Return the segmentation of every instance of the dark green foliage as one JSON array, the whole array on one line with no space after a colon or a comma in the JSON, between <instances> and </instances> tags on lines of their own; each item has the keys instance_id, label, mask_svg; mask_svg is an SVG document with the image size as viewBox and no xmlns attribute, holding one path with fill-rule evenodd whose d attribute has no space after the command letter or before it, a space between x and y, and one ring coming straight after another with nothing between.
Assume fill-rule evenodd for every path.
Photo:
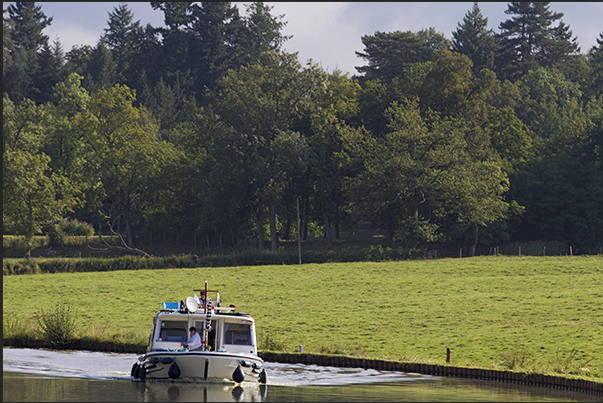
<instances>
[{"instance_id":1,"label":"dark green foliage","mask_svg":"<svg viewBox=\"0 0 603 403\"><path fill-rule=\"evenodd\" d=\"M26 254L35 246L34 237L45 223L52 250L36 255L74 256L69 250L70 234L80 231L91 237L91 228L67 229L60 220L73 216L119 234L131 248L138 242L183 238L197 245L239 247L255 238L260 250L264 249L264 236L269 230L272 254L205 257L207 265L244 261L297 261L296 256L283 256L278 245L313 232L330 248L345 230L354 236L359 220L367 222L407 249L431 239L479 249L514 241L529 242L552 238L589 251L602 243L601 166L603 100L602 35L586 55L579 54L575 38L549 3L511 2L497 35L490 29L476 2L459 25L451 42L435 30L380 32L362 37L365 50L356 54L367 61L356 78L327 73L316 65L303 69L295 54L282 53L284 19L263 2L248 4L245 17L231 2L152 2L151 7L164 13L166 27L141 26L125 3L113 8L98 44L63 50L58 40L50 46L42 31L52 22L34 2L9 4L4 22L3 91L4 233L27 234ZM413 143L402 137L404 121L392 130L391 107L415 101L430 144ZM306 252L309 260L348 259L330 251ZM366 253L360 248L357 258L405 255L401 252ZM297 200L301 206L297 232Z\"/></svg>"},{"instance_id":2,"label":"dark green foliage","mask_svg":"<svg viewBox=\"0 0 603 403\"><path fill-rule=\"evenodd\" d=\"M49 240L49 245L52 247L60 247L64 246L64 242L65 234L62 228L57 224L53 223L45 226L42 229L42 233L48 236Z\"/></svg>"},{"instance_id":3,"label":"dark green foliage","mask_svg":"<svg viewBox=\"0 0 603 403\"><path fill-rule=\"evenodd\" d=\"M520 78L531 70L535 70L539 67L548 67L559 66L568 61L570 57L578 51L577 38L572 39L570 29L561 20L558 26L552 26L553 23L563 17L563 13L552 12L549 8L550 2L510 2L505 13L511 15L511 19L502 22L499 27L501 31L499 38L501 49L497 59L496 65L500 67L498 71L500 78L505 78L514 81Z\"/></svg>"},{"instance_id":4,"label":"dark green foliage","mask_svg":"<svg viewBox=\"0 0 603 403\"><path fill-rule=\"evenodd\" d=\"M386 82L390 81L395 77L404 77L406 69L416 63L428 62L434 52L441 49L448 49L450 45L448 40L440 33L436 33L434 27L428 30L423 30L416 33L409 31L398 31L391 33L377 31L374 35L365 35L361 39L365 47L364 52L355 52L357 56L366 60L369 65L356 68L360 73L364 73L363 80L379 79Z\"/></svg>"},{"instance_id":5,"label":"dark green foliage","mask_svg":"<svg viewBox=\"0 0 603 403\"><path fill-rule=\"evenodd\" d=\"M459 23L457 30L452 33L453 37L451 45L453 51L467 55L473 61L473 70L474 74L478 74L483 68L493 70L495 57L498 49L498 44L493 30L487 28L488 19L483 16L477 2L475 2L471 11L466 14L463 20L463 24Z\"/></svg>"},{"instance_id":6,"label":"dark green foliage","mask_svg":"<svg viewBox=\"0 0 603 403\"><path fill-rule=\"evenodd\" d=\"M588 53L588 60L590 65L592 69L592 82L591 86L586 90L596 96L603 96L603 33L602 31L597 39L597 44L590 49Z\"/></svg>"},{"instance_id":7,"label":"dark green foliage","mask_svg":"<svg viewBox=\"0 0 603 403\"><path fill-rule=\"evenodd\" d=\"M12 62L7 69L3 82L3 92L7 93L13 101L20 103L25 98L40 102L47 100L40 97L42 90L39 86L38 76L45 73L40 64L40 53L43 48L48 46L48 37L41 32L52 23L52 17L48 18L41 10L42 6L32 2L16 2L8 6L9 17L14 25L14 29L10 34L14 51L9 50ZM44 84L48 89L52 84L45 82Z\"/></svg>"},{"instance_id":8,"label":"dark green foliage","mask_svg":"<svg viewBox=\"0 0 603 403\"><path fill-rule=\"evenodd\" d=\"M52 247L61 247L65 245L65 236L81 236L92 237L94 234L94 229L90 224L76 220L61 220L61 221L54 223L43 225L42 230L42 234L47 236L49 240L49 245Z\"/></svg>"}]
</instances>

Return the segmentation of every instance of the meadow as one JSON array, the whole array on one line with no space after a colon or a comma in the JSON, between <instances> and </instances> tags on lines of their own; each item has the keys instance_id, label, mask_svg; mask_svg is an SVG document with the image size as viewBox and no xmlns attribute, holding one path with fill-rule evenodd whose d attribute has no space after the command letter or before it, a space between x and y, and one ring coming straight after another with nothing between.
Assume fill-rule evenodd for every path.
<instances>
[{"instance_id":1,"label":"meadow","mask_svg":"<svg viewBox=\"0 0 603 403\"><path fill-rule=\"evenodd\" d=\"M508 369L542 373L572 374L603 382L603 256L598 256L482 256L470 258L450 258L373 263L369 262L169 269L17 275L3 276L3 334L39 333L38 319L58 303L73 306L78 337L124 340L146 345L155 311L161 309L163 301L177 301L193 295L193 289L202 289L206 280L210 289L219 290L223 305L236 304L238 310L255 317L260 350L296 352L301 344L305 352L446 365L446 348L451 350L451 365L495 369Z\"/></svg>"}]
</instances>

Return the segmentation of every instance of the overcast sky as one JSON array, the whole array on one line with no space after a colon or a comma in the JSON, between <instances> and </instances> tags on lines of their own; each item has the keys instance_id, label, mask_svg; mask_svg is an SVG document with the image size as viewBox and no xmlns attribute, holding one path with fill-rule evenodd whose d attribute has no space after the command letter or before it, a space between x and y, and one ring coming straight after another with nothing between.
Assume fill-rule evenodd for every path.
<instances>
[{"instance_id":1,"label":"overcast sky","mask_svg":"<svg viewBox=\"0 0 603 403\"><path fill-rule=\"evenodd\" d=\"M299 61L304 64L310 59L319 64L328 72L339 69L352 75L357 73L355 66L365 65L365 61L355 55L355 51L365 51L360 37L377 32L410 31L414 32L432 27L447 38L452 40L452 34L472 7L473 2L322 2L318 3L302 2L266 2L272 9L272 15L284 15L283 20L288 23L282 31L283 35L293 36L282 48L288 52L298 52ZM53 17L52 25L46 28L44 32L53 42L58 38L66 52L74 45L94 45L108 26L109 12L113 12L120 2L40 2L42 10L47 17ZM592 47L603 30L603 2L551 2L549 10L563 13L562 21L570 26L573 36L577 38L583 54ZM488 20L488 28L499 34L499 24L511 17L505 13L509 2L484 2L479 4L482 13ZM163 26L163 13L152 9L149 2L127 3L134 16L134 20L144 25L149 23L155 27ZM240 15L245 15L247 2L232 2L240 8ZM4 8L11 3L2 3Z\"/></svg>"}]
</instances>

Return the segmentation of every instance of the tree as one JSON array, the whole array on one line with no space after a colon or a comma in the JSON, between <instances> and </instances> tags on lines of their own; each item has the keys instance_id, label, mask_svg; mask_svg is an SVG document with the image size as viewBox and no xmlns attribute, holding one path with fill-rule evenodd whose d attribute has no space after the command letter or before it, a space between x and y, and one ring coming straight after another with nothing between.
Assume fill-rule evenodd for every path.
<instances>
[{"instance_id":1,"label":"tree","mask_svg":"<svg viewBox=\"0 0 603 403\"><path fill-rule=\"evenodd\" d=\"M117 84L109 89L100 89L91 97L90 110L98 123L90 132L86 133L86 140L92 151L90 164L97 172L98 178L102 184L109 210L103 213L112 219L123 217L126 226L127 246L131 248L135 247L134 236L134 222L138 207L148 184L159 172L171 155L171 147L158 139L156 127L143 121L145 110L134 106L135 95L128 87Z\"/></svg>"},{"instance_id":2,"label":"tree","mask_svg":"<svg viewBox=\"0 0 603 403\"><path fill-rule=\"evenodd\" d=\"M67 76L72 73L76 73L83 77L87 74L88 68L88 64L91 60L93 49L91 46L87 45L80 46L74 45L70 51L65 54L65 71Z\"/></svg>"},{"instance_id":3,"label":"tree","mask_svg":"<svg viewBox=\"0 0 603 403\"><path fill-rule=\"evenodd\" d=\"M339 233L339 224L344 212L343 179L346 167L340 156L344 140L344 135L356 123L358 112L358 93L360 89L359 83L336 71L328 77L328 86L317 91L304 119L308 127L303 131L310 147L310 155L309 174L306 180L313 189L311 193L314 200L315 209L321 214L318 220L323 222L327 246L331 246L332 239L331 228L335 228L336 238Z\"/></svg>"},{"instance_id":4,"label":"tree","mask_svg":"<svg viewBox=\"0 0 603 403\"><path fill-rule=\"evenodd\" d=\"M162 44L160 58L162 60L161 67L166 83L171 85L176 79L190 76L192 67L189 63L190 34L188 31L191 21L192 7L193 2L151 2L151 5L154 10L158 9L164 12L164 22L166 27L158 28L155 30L162 38ZM187 81L193 81L189 77Z\"/></svg>"},{"instance_id":5,"label":"tree","mask_svg":"<svg viewBox=\"0 0 603 403\"><path fill-rule=\"evenodd\" d=\"M603 96L603 33L602 31L597 39L597 45L595 45L589 50L588 55L588 62L591 67L592 75L592 84L586 90L596 96Z\"/></svg>"},{"instance_id":6,"label":"tree","mask_svg":"<svg viewBox=\"0 0 603 403\"><path fill-rule=\"evenodd\" d=\"M133 22L133 15L126 4L122 2L119 6L115 7L113 12L109 14L108 28L104 29L105 33L103 37L107 48L111 50L113 59L116 65L116 80L122 84L132 86L134 79L132 69L132 64L135 57L135 47L137 38L141 30L140 21Z\"/></svg>"},{"instance_id":7,"label":"tree","mask_svg":"<svg viewBox=\"0 0 603 403\"><path fill-rule=\"evenodd\" d=\"M41 32L52 23L52 17L48 18L41 10L41 6L37 6L32 2L17 2L8 6L9 17L14 25L14 29L11 33L11 38L14 45L14 52L9 51L13 63L8 66L3 83L4 90L14 102L19 102L26 97L39 103L39 88L37 88L35 79L40 72L39 57L38 53L43 47L48 45L48 37Z\"/></svg>"},{"instance_id":8,"label":"tree","mask_svg":"<svg viewBox=\"0 0 603 403\"><path fill-rule=\"evenodd\" d=\"M187 230L204 236L209 244L217 240L223 246L223 239L228 237L234 244L239 237L244 237L249 233L253 233L253 220L248 213L249 209L246 193L249 183L243 181L246 177L241 153L245 151L244 139L216 115L190 102L186 104L186 120L170 133L170 139L183 156L178 168L173 170L174 176L169 176L174 193L165 193L169 200L163 213L179 217L188 217L182 226L187 226Z\"/></svg>"},{"instance_id":9,"label":"tree","mask_svg":"<svg viewBox=\"0 0 603 403\"><path fill-rule=\"evenodd\" d=\"M56 85L54 89L55 105L48 105L49 121L45 129L45 135L41 150L51 158L49 165L53 172L66 177L81 189L83 197L80 209L96 211L99 184L96 178L97 174L89 163L92 159L86 146L85 139L91 136L92 132L98 123L90 110L90 97L88 93L81 85L82 77L73 72L66 80Z\"/></svg>"},{"instance_id":10,"label":"tree","mask_svg":"<svg viewBox=\"0 0 603 403\"><path fill-rule=\"evenodd\" d=\"M539 67L548 67L562 65L574 53L578 51L577 38L571 39L571 30L561 21L557 28L550 25L563 17L563 13L554 13L549 10L549 2L510 2L505 14L514 15L511 19L501 22L499 26L501 32L498 36L501 48L497 61L499 77L514 81L526 74L531 70L535 70Z\"/></svg>"},{"instance_id":11,"label":"tree","mask_svg":"<svg viewBox=\"0 0 603 403\"><path fill-rule=\"evenodd\" d=\"M203 94L205 88L214 89L219 79L230 69L235 69L242 64L241 46L244 24L238 12L238 8L232 6L230 2L201 2L200 4L194 3L191 7L191 20L189 31L191 35L190 50L189 54L191 70L194 72L195 82L193 89L197 94Z\"/></svg>"},{"instance_id":12,"label":"tree","mask_svg":"<svg viewBox=\"0 0 603 403\"><path fill-rule=\"evenodd\" d=\"M315 89L325 84L325 73L314 64L302 70L295 54L265 52L257 63L242 67L237 71L232 70L221 80L219 90L208 95L221 120L232 126L241 139L238 159L245 168L244 173L245 177L239 179L239 183L248 183L246 198L255 218L259 243L259 249L263 251L263 216L264 206L267 201L269 207L272 251L278 251L278 239L276 227L276 205L287 176L305 169L306 146L303 138L291 129L292 119L306 107Z\"/></svg>"},{"instance_id":13,"label":"tree","mask_svg":"<svg viewBox=\"0 0 603 403\"><path fill-rule=\"evenodd\" d=\"M284 15L273 16L270 12L274 6L269 6L262 2L255 2L245 6L247 15L244 19L246 28L243 43L243 48L246 56L241 60L242 64L246 64L254 61L258 59L262 52L269 51L280 51L285 41L289 40L292 36L286 36L282 35L281 31L287 23L282 20Z\"/></svg>"},{"instance_id":14,"label":"tree","mask_svg":"<svg viewBox=\"0 0 603 403\"><path fill-rule=\"evenodd\" d=\"M458 24L457 30L452 32L453 38L451 45L453 51L467 55L473 61L473 73L477 74L484 68L494 71L494 62L498 47L495 35L493 29L487 29L488 19L483 16L477 2L475 2L471 11L466 13L462 23Z\"/></svg>"},{"instance_id":15,"label":"tree","mask_svg":"<svg viewBox=\"0 0 603 403\"><path fill-rule=\"evenodd\" d=\"M25 99L20 105L15 105L10 99L7 93L3 95L3 152L20 150L35 154L39 151L41 145L44 137L44 129L47 125L48 121L45 106L36 106L32 100Z\"/></svg>"},{"instance_id":16,"label":"tree","mask_svg":"<svg viewBox=\"0 0 603 403\"><path fill-rule=\"evenodd\" d=\"M92 92L103 88L107 89L112 87L118 80L117 71L117 67L112 57L111 51L107 47L104 39L100 38L90 55L90 61L87 65L87 71L85 76L84 85L89 92Z\"/></svg>"},{"instance_id":17,"label":"tree","mask_svg":"<svg viewBox=\"0 0 603 403\"><path fill-rule=\"evenodd\" d=\"M38 99L39 103L53 102L53 87L64 79L64 67L65 61L62 46L58 40L53 43L53 46L44 45L44 46L39 54L40 73L34 78L34 83L39 93Z\"/></svg>"},{"instance_id":18,"label":"tree","mask_svg":"<svg viewBox=\"0 0 603 403\"><path fill-rule=\"evenodd\" d=\"M509 205L502 197L508 187L508 180L496 160L473 154L472 136L467 134L472 129L459 119L441 118L436 114L430 114L428 118L422 118L417 99L393 104L386 112L388 130L383 137L368 139L358 138L362 142L355 146L357 150L362 150L364 168L358 176L347 179L349 195L359 209L378 215L388 214L388 233L392 240L402 241L406 246L413 247L422 242L437 240L441 235L442 220L451 219L457 222L472 225L476 232L478 227L506 217L509 213Z\"/></svg>"},{"instance_id":19,"label":"tree","mask_svg":"<svg viewBox=\"0 0 603 403\"><path fill-rule=\"evenodd\" d=\"M65 178L49 172L49 157L43 154L32 154L28 152L19 150L4 152L3 193L3 206L4 214L14 220L17 233L24 235L28 246L27 256L29 257L34 245L33 237L43 223L48 223L60 219L64 212L72 211L78 200L75 196L77 189Z\"/></svg>"},{"instance_id":20,"label":"tree","mask_svg":"<svg viewBox=\"0 0 603 403\"><path fill-rule=\"evenodd\" d=\"M12 55L13 55L15 51L15 47L14 42L11 37L14 30L14 24L11 19L4 16L4 15L9 10L3 9L3 82L7 71L12 67L13 59Z\"/></svg>"},{"instance_id":21,"label":"tree","mask_svg":"<svg viewBox=\"0 0 603 403\"><path fill-rule=\"evenodd\" d=\"M429 61L434 51L450 47L449 41L441 34L436 32L433 28L415 33L398 31L387 33L378 31L373 35L365 35L361 39L365 47L364 52L355 52L357 56L362 58L369 62L367 66L355 67L359 73L364 73L363 80L379 79L385 82L389 82L395 77L405 77L405 69L414 64Z\"/></svg>"}]
</instances>

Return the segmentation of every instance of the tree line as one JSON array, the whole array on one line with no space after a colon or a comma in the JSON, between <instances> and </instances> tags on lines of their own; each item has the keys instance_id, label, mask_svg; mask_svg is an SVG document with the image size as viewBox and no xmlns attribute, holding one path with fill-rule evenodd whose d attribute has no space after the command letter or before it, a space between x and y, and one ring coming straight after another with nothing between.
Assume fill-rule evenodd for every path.
<instances>
[{"instance_id":1,"label":"tree line","mask_svg":"<svg viewBox=\"0 0 603 403\"><path fill-rule=\"evenodd\" d=\"M354 236L359 222L369 222L397 244L413 248L434 241L469 247L474 254L476 246L546 240L565 242L587 252L603 245L603 32L594 46L583 54L561 14L551 10L548 2L510 2L505 13L510 17L494 31L475 2L449 40L436 30L379 32L361 37L365 49L355 53L367 62L353 77L338 70L328 73L312 61L302 64L296 55L280 49L289 38L280 33L286 22L262 2L248 4L245 17L229 2L150 2L154 9L164 11L164 27L141 26L125 3L115 7L95 47L77 45L65 53L58 39L52 45L42 31L53 22L36 3L16 2L3 11L3 232L33 237L45 225L69 218L110 227L132 248L140 238L164 232L231 245L255 238L259 250L279 250L279 242L319 230L329 246L345 230Z\"/></svg>"}]
</instances>

